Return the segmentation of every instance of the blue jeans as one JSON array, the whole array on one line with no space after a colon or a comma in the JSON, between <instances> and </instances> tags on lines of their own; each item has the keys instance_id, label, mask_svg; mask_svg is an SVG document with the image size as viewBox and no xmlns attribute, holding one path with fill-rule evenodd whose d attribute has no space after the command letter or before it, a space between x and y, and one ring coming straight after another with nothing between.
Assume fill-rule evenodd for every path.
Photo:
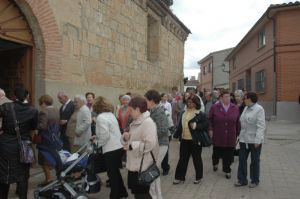
<instances>
[{"instance_id":1,"label":"blue jeans","mask_svg":"<svg viewBox=\"0 0 300 199\"><path fill-rule=\"evenodd\" d=\"M259 184L260 166L260 158L261 150L262 146L261 145L257 148L255 148L254 144L248 144L248 147L246 147L246 144L240 142L239 160L238 173L238 181L242 184L246 184L248 183L247 176L247 160L250 152L251 154L250 174L251 183Z\"/></svg>"}]
</instances>

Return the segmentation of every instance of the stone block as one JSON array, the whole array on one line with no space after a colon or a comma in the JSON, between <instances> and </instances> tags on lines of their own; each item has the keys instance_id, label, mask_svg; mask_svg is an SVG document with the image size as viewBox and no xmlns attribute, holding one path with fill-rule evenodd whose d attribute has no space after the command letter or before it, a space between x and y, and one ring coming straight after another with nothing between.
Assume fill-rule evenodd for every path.
<instances>
[{"instance_id":1,"label":"stone block","mask_svg":"<svg viewBox=\"0 0 300 199\"><path fill-rule=\"evenodd\" d=\"M93 58L97 58L97 60L100 56L100 48L98 46L90 44L89 47L89 56Z\"/></svg>"},{"instance_id":2,"label":"stone block","mask_svg":"<svg viewBox=\"0 0 300 199\"><path fill-rule=\"evenodd\" d=\"M95 33L88 32L88 36L87 34L88 38L88 43L91 44L96 45L97 43L97 37Z\"/></svg>"}]
</instances>

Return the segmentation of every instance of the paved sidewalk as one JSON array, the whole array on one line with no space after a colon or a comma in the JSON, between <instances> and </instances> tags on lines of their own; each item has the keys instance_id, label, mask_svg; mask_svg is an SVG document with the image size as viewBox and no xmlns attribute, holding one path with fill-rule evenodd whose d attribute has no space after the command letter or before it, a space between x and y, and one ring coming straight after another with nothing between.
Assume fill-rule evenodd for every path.
<instances>
[{"instance_id":1,"label":"paved sidewalk","mask_svg":"<svg viewBox=\"0 0 300 199\"><path fill-rule=\"evenodd\" d=\"M229 180L226 179L224 173L221 172L221 165L219 165L219 169L216 173L212 171L211 160L212 148L204 148L202 154L204 166L204 175L202 183L198 185L193 185L194 175L193 163L190 159L188 171L185 183L180 185L173 185L174 173L178 158L179 145L178 141L172 141L170 148L171 152L170 162L171 166L170 175L161 177L162 183L162 188L164 199L227 199L264 199L268 198L277 199L300 199L300 124L278 121L276 122L267 122L267 129L266 142L263 146L261 160L261 182L259 186L253 189L246 187L236 188L233 185L236 180L238 161L237 156L232 166L232 178ZM39 173L41 169L32 169L33 176L30 180L30 185L29 198L33 198L32 193L34 187L43 180L43 175ZM96 194L90 195L90 199L108 199L110 190L103 185L100 193ZM125 183L127 179L127 173L124 168L122 171ZM106 174L100 174L102 181L105 181L107 178ZM14 188L11 188L11 199L16 198L13 193ZM131 195L129 198L133 198Z\"/></svg>"}]
</instances>

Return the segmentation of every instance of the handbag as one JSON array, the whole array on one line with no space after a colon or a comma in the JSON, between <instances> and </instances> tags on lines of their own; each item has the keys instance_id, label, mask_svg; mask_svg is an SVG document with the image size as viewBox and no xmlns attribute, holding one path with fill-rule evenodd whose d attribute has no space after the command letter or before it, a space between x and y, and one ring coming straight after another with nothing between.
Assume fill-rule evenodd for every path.
<instances>
[{"instance_id":1,"label":"handbag","mask_svg":"<svg viewBox=\"0 0 300 199\"><path fill-rule=\"evenodd\" d=\"M212 140L209 135L207 131L204 131L200 133L200 142L202 147L210 147L212 144Z\"/></svg>"},{"instance_id":2,"label":"handbag","mask_svg":"<svg viewBox=\"0 0 300 199\"><path fill-rule=\"evenodd\" d=\"M239 142L239 137L237 137L236 144L234 152L234 156L239 156L240 147Z\"/></svg>"},{"instance_id":3,"label":"handbag","mask_svg":"<svg viewBox=\"0 0 300 199\"><path fill-rule=\"evenodd\" d=\"M18 121L17 121L15 112L13 103L11 103L11 106L13 117L15 129L17 136L19 147L20 162L23 163L29 164L34 162L35 160L34 153L32 148L32 144L30 140L22 140L20 134L20 130L18 125Z\"/></svg>"},{"instance_id":4,"label":"handbag","mask_svg":"<svg viewBox=\"0 0 300 199\"><path fill-rule=\"evenodd\" d=\"M138 184L144 186L150 186L151 183L160 176L160 172L159 169L156 164L156 161L152 152L153 151L150 151L153 161L153 162L145 171L141 171L142 169L143 162L144 158L144 150L143 152L143 156L141 162L140 168L138 174ZM144 145L144 149L145 151L145 147Z\"/></svg>"}]
</instances>

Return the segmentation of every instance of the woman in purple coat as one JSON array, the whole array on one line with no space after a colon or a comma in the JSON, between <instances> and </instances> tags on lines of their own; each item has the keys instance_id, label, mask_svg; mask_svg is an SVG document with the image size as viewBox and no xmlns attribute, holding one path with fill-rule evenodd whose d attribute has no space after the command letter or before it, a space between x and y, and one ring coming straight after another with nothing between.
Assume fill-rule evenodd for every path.
<instances>
[{"instance_id":1,"label":"woman in purple coat","mask_svg":"<svg viewBox=\"0 0 300 199\"><path fill-rule=\"evenodd\" d=\"M213 152L212 156L213 170L216 171L218 170L219 159L222 158L222 162L223 170L226 174L226 178L229 179L231 178L231 169L230 167L233 159L236 140L238 133L240 129L239 114L239 109L235 104L230 103L230 95L229 91L225 90L220 94L220 103L217 103L212 106L209 113L209 134L213 140Z\"/></svg>"}]
</instances>

